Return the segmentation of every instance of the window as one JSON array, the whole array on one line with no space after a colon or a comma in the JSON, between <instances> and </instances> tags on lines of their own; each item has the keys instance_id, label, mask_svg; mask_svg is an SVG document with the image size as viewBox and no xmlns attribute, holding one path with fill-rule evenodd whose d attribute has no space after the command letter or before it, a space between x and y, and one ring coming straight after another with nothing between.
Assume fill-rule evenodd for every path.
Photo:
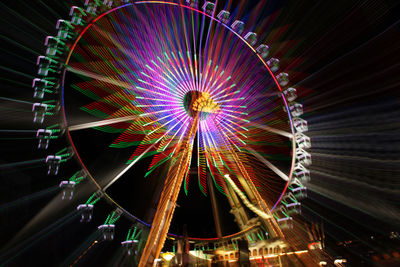
<instances>
[{"instance_id":1,"label":"window","mask_svg":"<svg viewBox=\"0 0 400 267\"><path fill-rule=\"evenodd\" d=\"M253 252L253 256L257 256L257 249L254 249Z\"/></svg>"}]
</instances>

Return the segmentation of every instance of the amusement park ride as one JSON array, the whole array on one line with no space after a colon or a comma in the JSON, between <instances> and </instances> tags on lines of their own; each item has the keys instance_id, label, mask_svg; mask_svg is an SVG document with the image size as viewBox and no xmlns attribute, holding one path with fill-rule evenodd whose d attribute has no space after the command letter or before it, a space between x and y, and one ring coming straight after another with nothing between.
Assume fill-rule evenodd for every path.
<instances>
[{"instance_id":1,"label":"amusement park ride","mask_svg":"<svg viewBox=\"0 0 400 267\"><path fill-rule=\"evenodd\" d=\"M300 216L301 208L300 200L306 197L306 184L311 178L307 166L311 164L311 155L305 150L311 147L310 138L306 136L307 122L300 117L303 113L303 106L295 101L297 97L296 89L289 86L289 75L284 72L278 73L279 60L269 56L270 50L267 44L259 44L258 35L247 27L227 10L217 10L217 4L207 1L200 7L198 1L171 1L87 0L80 6L71 6L69 20L59 19L56 25L57 35L45 38L46 54L37 58L38 77L33 80L34 96L38 101L32 105L34 120L39 126L37 131L38 149L48 149L50 140L65 136L69 144L67 148L47 156L48 174L56 176L62 163L72 158L76 158L82 168L68 180L61 181L62 198L65 202L77 194L80 186L95 188L88 200L77 207L82 222L91 221L95 203L103 198L115 209L98 228L104 240L113 240L117 220L122 216L133 222L127 237L121 244L139 266L196 264L202 266L221 263L225 266L242 266L260 264L266 266L312 266L320 264L323 254L323 233L311 233ZM141 159L153 156L147 175L163 165L167 170L152 223L148 225L118 204L106 191ZM174 235L169 232L179 193L187 189L188 177L198 175L200 189L211 198L217 238L194 238ZM94 175L83 159L71 133L92 128L104 132L122 134L110 147L137 148L119 174L105 178ZM219 191L226 196L240 232L227 236L222 235L215 195ZM68 98L69 91L75 89L94 102L77 108L95 116L101 120L79 123L70 122L70 113L78 104ZM159 19L151 23L145 20L151 15L158 15ZM173 251L165 251L167 242L172 243ZM197 166L190 166L193 159L197 159ZM279 163L279 154L287 159Z\"/></svg>"}]
</instances>

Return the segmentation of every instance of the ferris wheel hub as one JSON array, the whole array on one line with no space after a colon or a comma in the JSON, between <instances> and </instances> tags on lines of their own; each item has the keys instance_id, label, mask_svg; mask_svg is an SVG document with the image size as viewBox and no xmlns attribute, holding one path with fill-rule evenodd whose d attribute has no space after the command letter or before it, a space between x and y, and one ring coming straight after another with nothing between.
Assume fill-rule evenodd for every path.
<instances>
[{"instance_id":1,"label":"ferris wheel hub","mask_svg":"<svg viewBox=\"0 0 400 267\"><path fill-rule=\"evenodd\" d=\"M216 113L220 110L218 103L214 101L208 92L203 92L192 90L185 94L183 100L185 109L189 116L193 118L199 115L200 120L206 120L210 114Z\"/></svg>"}]
</instances>

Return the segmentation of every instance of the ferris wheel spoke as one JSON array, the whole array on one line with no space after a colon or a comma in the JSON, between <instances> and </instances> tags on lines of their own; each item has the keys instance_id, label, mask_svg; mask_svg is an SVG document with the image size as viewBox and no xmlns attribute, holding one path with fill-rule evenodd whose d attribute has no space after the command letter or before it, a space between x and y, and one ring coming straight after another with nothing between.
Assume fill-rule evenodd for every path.
<instances>
[{"instance_id":1,"label":"ferris wheel spoke","mask_svg":"<svg viewBox=\"0 0 400 267\"><path fill-rule=\"evenodd\" d=\"M246 145L246 142L239 138L239 137L226 127L224 126L221 127L224 128L225 131L222 130L221 133L223 133L223 134L232 144L236 144L232 141L232 139L224 132L227 131L234 137L235 137L235 139L239 141L244 145ZM240 148L235 145L238 149L240 152Z\"/></svg>"},{"instance_id":2,"label":"ferris wheel spoke","mask_svg":"<svg viewBox=\"0 0 400 267\"><path fill-rule=\"evenodd\" d=\"M253 126L260 129L283 136L287 137L291 139L294 138L293 134L289 132L278 129L272 127L259 124L251 122L249 122L248 125Z\"/></svg>"},{"instance_id":3,"label":"ferris wheel spoke","mask_svg":"<svg viewBox=\"0 0 400 267\"><path fill-rule=\"evenodd\" d=\"M262 156L256 151L248 146L246 148L247 152L248 151L263 163L269 168L276 174L284 180L288 182L290 178L278 168L269 161Z\"/></svg>"},{"instance_id":4,"label":"ferris wheel spoke","mask_svg":"<svg viewBox=\"0 0 400 267\"><path fill-rule=\"evenodd\" d=\"M79 75L97 80L105 82L111 84L119 86L125 88L134 89L131 83L125 82L118 80L113 79L109 77L105 76L95 73L84 70L78 69L68 65L66 65L66 70Z\"/></svg>"},{"instance_id":5,"label":"ferris wheel spoke","mask_svg":"<svg viewBox=\"0 0 400 267\"><path fill-rule=\"evenodd\" d=\"M135 115L130 115L132 116L128 116L117 118L111 119L107 119L99 121L92 122L86 123L70 126L68 128L69 131L73 131L87 129L95 127L103 126L117 123L124 122L137 119L140 118L139 116Z\"/></svg>"},{"instance_id":6,"label":"ferris wheel spoke","mask_svg":"<svg viewBox=\"0 0 400 267\"><path fill-rule=\"evenodd\" d=\"M264 154L270 146L278 146L277 152L286 155L290 145L286 138L292 141L293 152L296 146L293 132L281 121L286 120L286 114L276 108L281 105L277 93L273 92L276 78L258 74L266 71L263 64L254 62L248 47L255 52L251 41L241 37L240 28L231 29L226 22L214 20L218 0L211 9L207 3L203 8L205 12L185 12L182 4L181 17L171 22L176 14L149 10L122 13L105 24L94 22L90 34L97 38L89 38L80 44L83 48L73 53L71 65L66 64L66 72L80 78L67 80L78 84L73 86L94 101L90 109L84 109L89 113L99 106L109 115L95 119L91 122L84 121L66 128L70 131L93 128L100 130L102 125L110 127L107 132L123 134L114 143L121 143L120 147L136 146L141 148L134 151L127 162L122 162L113 173L104 178L100 188L105 192L112 186L123 186L126 178L138 167L137 162L147 157L152 157L151 169L155 169L168 160L169 166L166 183L171 189L163 200L159 220L154 219L153 224L158 240L163 243L165 238L160 233L167 232L173 211L167 205L175 203L183 180L187 191L188 175L193 153L197 152L198 164L206 170L208 166L215 184L222 190L225 185L231 187L233 195L238 195L246 206L265 219L272 219L267 207L254 192L258 192L252 181L252 172L244 165L251 164L248 160L255 160L263 170L271 169L279 178L279 185L290 179L291 174L285 174L286 169ZM228 173L225 181L219 177L214 177L213 172L224 175L223 169L241 174L238 178L244 189L238 189L239 184L231 180ZM158 14L160 23L153 23L147 18ZM146 245L151 246L155 239L148 238ZM130 143L125 135L135 135ZM292 153L292 169L295 162L295 153ZM234 33L225 34L226 28ZM198 145L194 146L196 133ZM103 43L110 47L105 49Z\"/></svg>"},{"instance_id":7,"label":"ferris wheel spoke","mask_svg":"<svg viewBox=\"0 0 400 267\"><path fill-rule=\"evenodd\" d=\"M113 178L107 185L102 188L103 191L105 191L121 177L138 162L147 152L155 146L158 142L154 143L150 146L140 155L134 160L126 167Z\"/></svg>"},{"instance_id":8,"label":"ferris wheel spoke","mask_svg":"<svg viewBox=\"0 0 400 267\"><path fill-rule=\"evenodd\" d=\"M227 173L226 175L225 173L224 177L228 182L235 192L242 200L243 202L248 208L261 217L265 219L270 219L271 217L271 215L269 215L251 203L247 198L245 194L241 191Z\"/></svg>"},{"instance_id":9,"label":"ferris wheel spoke","mask_svg":"<svg viewBox=\"0 0 400 267\"><path fill-rule=\"evenodd\" d=\"M130 164L119 173L104 187L103 186L103 191L105 191L114 183L121 177L131 168L148 152L156 145L166 136L180 123L177 123L174 125L167 131L156 141L131 162ZM182 126L178 129L180 130L186 121L185 119L185 122L180 125ZM183 133L185 132L184 130Z\"/></svg>"},{"instance_id":10,"label":"ferris wheel spoke","mask_svg":"<svg viewBox=\"0 0 400 267\"><path fill-rule=\"evenodd\" d=\"M156 88L160 90L164 90L164 92L165 93L155 91L155 90L142 87L138 86L133 86L133 84L131 83L118 80L99 74L88 71L75 68L67 65L66 69L71 72L79 75L97 80L124 88L134 91L146 92L149 93L156 94L161 96L165 96L165 94L169 91L167 91L162 88L158 87ZM146 83L151 87L156 87L156 86L149 83ZM145 81L141 80L138 81L145 83ZM140 98L141 100L141 97L137 97L138 99ZM163 100L166 101L171 101L169 100Z\"/></svg>"}]
</instances>

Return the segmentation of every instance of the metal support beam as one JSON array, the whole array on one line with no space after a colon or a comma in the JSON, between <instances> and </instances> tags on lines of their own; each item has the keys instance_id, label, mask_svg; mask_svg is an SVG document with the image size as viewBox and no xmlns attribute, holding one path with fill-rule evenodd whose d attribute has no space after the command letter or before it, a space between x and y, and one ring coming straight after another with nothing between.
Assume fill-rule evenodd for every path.
<instances>
[{"instance_id":1,"label":"metal support beam","mask_svg":"<svg viewBox=\"0 0 400 267\"><path fill-rule=\"evenodd\" d=\"M207 175L207 181L209 189L211 202L212 206L213 214L217 236L218 238L222 238L222 233L220 219L218 208L218 206L215 195L215 189L213 184L212 183L211 179L212 179L210 174L208 172Z\"/></svg>"},{"instance_id":2,"label":"metal support beam","mask_svg":"<svg viewBox=\"0 0 400 267\"><path fill-rule=\"evenodd\" d=\"M184 140L178 148L176 152L178 156L177 163L170 167L167 175L157 208L157 209L147 241L139 263L139 267L152 266L155 259L158 258L163 247L176 205L177 200L183 180L187 171L188 164L190 164L194 139L197 131L199 118L196 116L193 121L191 126Z\"/></svg>"}]
</instances>

